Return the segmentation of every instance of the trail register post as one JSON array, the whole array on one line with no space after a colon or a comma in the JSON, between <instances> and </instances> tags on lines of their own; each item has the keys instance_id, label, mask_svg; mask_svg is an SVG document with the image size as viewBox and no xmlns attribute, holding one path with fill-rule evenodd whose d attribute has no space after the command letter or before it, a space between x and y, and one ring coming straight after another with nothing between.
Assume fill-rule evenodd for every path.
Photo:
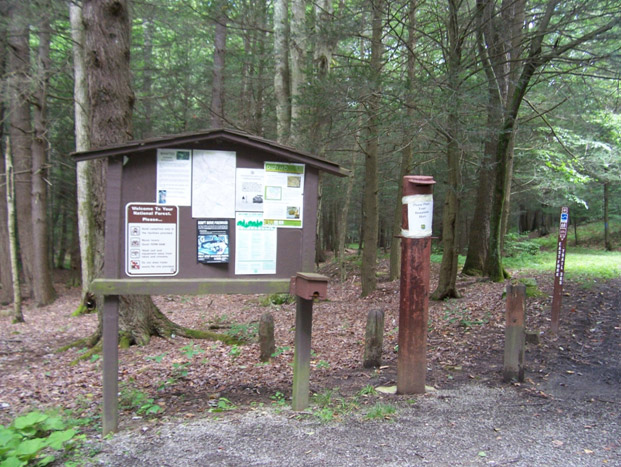
<instances>
[{"instance_id":1,"label":"trail register post","mask_svg":"<svg viewBox=\"0 0 621 467\"><path fill-rule=\"evenodd\" d=\"M148 139L73 154L75 161L108 158L104 267L103 277L92 281L91 290L105 296L103 311L103 434L118 430L118 320L119 296L129 294L149 295L293 293L298 299L294 385L297 405L301 407L308 398L308 361L313 298L326 298L327 278L313 273L318 199L318 176L320 171L339 176L349 176L348 171L329 161L275 142L233 130L216 129L206 131Z\"/></svg>"}]
</instances>

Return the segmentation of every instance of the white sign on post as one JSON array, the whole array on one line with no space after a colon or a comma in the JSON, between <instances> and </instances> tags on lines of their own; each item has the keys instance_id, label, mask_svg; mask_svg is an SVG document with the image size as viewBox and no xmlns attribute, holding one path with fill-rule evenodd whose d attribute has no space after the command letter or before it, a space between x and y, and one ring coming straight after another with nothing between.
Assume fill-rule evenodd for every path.
<instances>
[{"instance_id":1,"label":"white sign on post","mask_svg":"<svg viewBox=\"0 0 621 467\"><path fill-rule=\"evenodd\" d=\"M126 256L125 267L127 276L172 276L177 274L178 270L178 207L151 203L129 203L126 207Z\"/></svg>"},{"instance_id":2,"label":"white sign on post","mask_svg":"<svg viewBox=\"0 0 621 467\"><path fill-rule=\"evenodd\" d=\"M408 225L408 229L402 229L402 236L408 238L422 238L432 236L433 199L433 194L424 194L422 195L411 195L402 197L402 204L407 205Z\"/></svg>"}]
</instances>

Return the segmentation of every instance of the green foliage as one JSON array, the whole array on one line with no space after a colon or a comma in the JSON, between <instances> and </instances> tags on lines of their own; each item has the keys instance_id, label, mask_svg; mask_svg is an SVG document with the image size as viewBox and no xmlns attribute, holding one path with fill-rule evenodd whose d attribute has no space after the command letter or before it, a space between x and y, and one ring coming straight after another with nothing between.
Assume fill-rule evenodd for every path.
<instances>
[{"instance_id":1,"label":"green foliage","mask_svg":"<svg viewBox=\"0 0 621 467\"><path fill-rule=\"evenodd\" d=\"M273 400L273 404L277 406L282 407L286 404L286 400L284 395L282 392L278 391L272 396L269 398Z\"/></svg>"},{"instance_id":2,"label":"green foliage","mask_svg":"<svg viewBox=\"0 0 621 467\"><path fill-rule=\"evenodd\" d=\"M392 420L392 416L396 413L396 407L390 404L386 404L381 402L377 402L365 415L365 419L370 420Z\"/></svg>"},{"instance_id":3,"label":"green foliage","mask_svg":"<svg viewBox=\"0 0 621 467\"><path fill-rule=\"evenodd\" d=\"M319 360L321 361L317 362L316 367L318 369L325 369L330 368L330 363L324 360Z\"/></svg>"},{"instance_id":4,"label":"green foliage","mask_svg":"<svg viewBox=\"0 0 621 467\"><path fill-rule=\"evenodd\" d=\"M84 435L79 435L77 430L72 427L58 414L50 413L44 413L36 410L18 417L7 426L0 425L0 465L4 467L14 466L37 465L42 466L47 465L56 460L56 451L66 451L75 447L78 442L84 439Z\"/></svg>"},{"instance_id":5,"label":"green foliage","mask_svg":"<svg viewBox=\"0 0 621 467\"><path fill-rule=\"evenodd\" d=\"M215 406L210 408L209 411L211 413L216 413L228 411L236 409L236 407L229 399L222 397L220 397L217 401L216 405Z\"/></svg>"},{"instance_id":6,"label":"green foliage","mask_svg":"<svg viewBox=\"0 0 621 467\"><path fill-rule=\"evenodd\" d=\"M358 396L374 396L378 394L378 393L375 388L371 385L367 385L361 389L358 393Z\"/></svg>"},{"instance_id":7,"label":"green foliage","mask_svg":"<svg viewBox=\"0 0 621 467\"><path fill-rule=\"evenodd\" d=\"M242 323L233 323L230 327L225 333L241 342L256 342L258 335L258 323L240 324Z\"/></svg>"},{"instance_id":8,"label":"green foliage","mask_svg":"<svg viewBox=\"0 0 621 467\"><path fill-rule=\"evenodd\" d=\"M260 299L260 305L265 307L272 306L278 306L286 304L290 304L295 302L295 296L291 295L287 293L276 293L274 294L267 295Z\"/></svg>"},{"instance_id":9,"label":"green foliage","mask_svg":"<svg viewBox=\"0 0 621 467\"><path fill-rule=\"evenodd\" d=\"M275 358L292 349L291 348L290 346L281 346L283 347L278 347L275 352L271 355L274 359Z\"/></svg>"},{"instance_id":10,"label":"green foliage","mask_svg":"<svg viewBox=\"0 0 621 467\"><path fill-rule=\"evenodd\" d=\"M152 415L156 414L162 410L160 406L154 402L154 398L149 398L147 394L137 389L125 385L121 388L119 400L119 407L124 410L134 411L140 415Z\"/></svg>"},{"instance_id":11,"label":"green foliage","mask_svg":"<svg viewBox=\"0 0 621 467\"><path fill-rule=\"evenodd\" d=\"M197 344L192 343L194 342L190 342L188 345L181 348L182 352L188 359L192 359L195 355L198 355L204 353L204 350Z\"/></svg>"},{"instance_id":12,"label":"green foliage","mask_svg":"<svg viewBox=\"0 0 621 467\"><path fill-rule=\"evenodd\" d=\"M522 235L515 233L510 233L505 236L504 251L505 256L510 257L521 255L534 255L538 253L540 246L536 241L529 240L527 235Z\"/></svg>"},{"instance_id":13,"label":"green foliage","mask_svg":"<svg viewBox=\"0 0 621 467\"><path fill-rule=\"evenodd\" d=\"M230 348L229 353L229 354L233 360L239 357L242 353L242 349L241 347L237 345L234 345Z\"/></svg>"}]
</instances>

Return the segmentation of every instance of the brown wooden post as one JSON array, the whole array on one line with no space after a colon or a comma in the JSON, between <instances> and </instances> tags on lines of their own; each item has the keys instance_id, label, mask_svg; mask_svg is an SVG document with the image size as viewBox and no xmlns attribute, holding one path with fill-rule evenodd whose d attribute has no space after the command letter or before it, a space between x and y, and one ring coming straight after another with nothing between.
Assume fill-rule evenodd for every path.
<instances>
[{"instance_id":1,"label":"brown wooden post","mask_svg":"<svg viewBox=\"0 0 621 467\"><path fill-rule=\"evenodd\" d=\"M313 301L296 296L296 303L295 340L294 363L294 369L292 395L292 409L298 411L303 410L309 406L309 386L312 321Z\"/></svg>"},{"instance_id":2,"label":"brown wooden post","mask_svg":"<svg viewBox=\"0 0 621 467\"><path fill-rule=\"evenodd\" d=\"M363 367L368 368L381 366L384 328L384 314L383 310L373 309L368 312L365 334L365 346L363 362Z\"/></svg>"},{"instance_id":3,"label":"brown wooden post","mask_svg":"<svg viewBox=\"0 0 621 467\"><path fill-rule=\"evenodd\" d=\"M506 316L505 339L504 358L503 381L508 382L515 380L522 382L524 381L524 366L525 338L525 308L526 286L523 284L515 285L507 284L506 289Z\"/></svg>"},{"instance_id":4,"label":"brown wooden post","mask_svg":"<svg viewBox=\"0 0 621 467\"><path fill-rule=\"evenodd\" d=\"M313 300L317 298L323 299L327 298L327 277L313 273L298 273L291 281L291 290L296 296L295 350L294 355L294 369L292 395L292 409L298 411L306 409L309 404L309 383L312 324Z\"/></svg>"},{"instance_id":5,"label":"brown wooden post","mask_svg":"<svg viewBox=\"0 0 621 467\"><path fill-rule=\"evenodd\" d=\"M118 430L118 323L119 297L116 295L109 295L104 298L103 317L103 411L102 430L104 435Z\"/></svg>"},{"instance_id":6,"label":"brown wooden post","mask_svg":"<svg viewBox=\"0 0 621 467\"><path fill-rule=\"evenodd\" d=\"M556 266L551 315L551 332L557 335L559 328L560 316L564 275L565 256L566 252L567 232L569 217L569 211L568 207L562 207L561 210L557 248Z\"/></svg>"},{"instance_id":7,"label":"brown wooden post","mask_svg":"<svg viewBox=\"0 0 621 467\"><path fill-rule=\"evenodd\" d=\"M103 336L103 411L102 430L104 435L118 430L118 324L119 299L118 295L109 295L104 297L102 330ZM123 237L122 230L123 213L121 211L122 157L115 157L108 160L106 195L106 210L104 269L104 276L111 279L118 278L120 261L120 241Z\"/></svg>"},{"instance_id":8,"label":"brown wooden post","mask_svg":"<svg viewBox=\"0 0 621 467\"><path fill-rule=\"evenodd\" d=\"M399 321L397 373L397 393L402 394L420 394L425 393L427 332L430 270L431 236L433 206L432 187L435 182L431 176L406 176L403 180L402 242Z\"/></svg>"}]
</instances>

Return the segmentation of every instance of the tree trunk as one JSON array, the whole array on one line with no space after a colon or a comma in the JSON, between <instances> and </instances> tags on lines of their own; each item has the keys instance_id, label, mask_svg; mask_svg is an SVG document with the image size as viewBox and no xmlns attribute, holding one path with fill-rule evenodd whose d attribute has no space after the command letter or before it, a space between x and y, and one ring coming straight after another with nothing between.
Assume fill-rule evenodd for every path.
<instances>
[{"instance_id":1,"label":"tree trunk","mask_svg":"<svg viewBox=\"0 0 621 467\"><path fill-rule=\"evenodd\" d=\"M339 281L344 282L346 278L345 261L345 244L347 236L347 231L349 210L351 202L351 196L355 175L355 156L356 152L352 150L351 163L352 173L350 177L348 177L345 195L341 209L339 212L338 221L338 257L337 266L339 273Z\"/></svg>"},{"instance_id":2,"label":"tree trunk","mask_svg":"<svg viewBox=\"0 0 621 467\"><path fill-rule=\"evenodd\" d=\"M13 287L8 230L8 225L6 197L6 183L0 183L0 305L9 304L13 299ZM7 58L7 27L6 22L0 21L0 71L4 76ZM4 125L0 125L0 180L6 180L5 168ZM5 122L5 100L0 97L0 122ZM5 17L8 15L7 6L6 2L0 2L0 16Z\"/></svg>"},{"instance_id":3,"label":"tree trunk","mask_svg":"<svg viewBox=\"0 0 621 467\"><path fill-rule=\"evenodd\" d=\"M6 186L6 200L1 201L6 201L7 211L7 230L9 243L12 283L13 281L13 323L17 323L24 322L21 306L21 284L18 263L18 254L17 241L16 222L15 181L14 170L10 145L8 141L6 145L5 162Z\"/></svg>"},{"instance_id":4,"label":"tree trunk","mask_svg":"<svg viewBox=\"0 0 621 467\"><path fill-rule=\"evenodd\" d=\"M286 143L289 137L291 124L289 100L289 87L288 83L289 75L287 46L288 4L287 0L275 0L274 5L274 58L275 62L274 81L274 88L276 111L277 141L281 143Z\"/></svg>"},{"instance_id":5,"label":"tree trunk","mask_svg":"<svg viewBox=\"0 0 621 467\"><path fill-rule=\"evenodd\" d=\"M219 9L215 27L213 62L212 89L210 112L210 124L211 128L222 128L224 125L224 79L225 54L226 50L227 23L226 10L223 3Z\"/></svg>"},{"instance_id":6,"label":"tree trunk","mask_svg":"<svg viewBox=\"0 0 621 467\"><path fill-rule=\"evenodd\" d=\"M47 172L48 142L46 137L47 131L47 92L50 68L50 43L51 37L49 17L44 15L40 23L38 61L34 100L34 136L32 144L32 194L31 198L33 241L33 294L37 306L42 306L52 303L56 296L52 280L48 231ZM47 10L41 3L39 6Z\"/></svg>"},{"instance_id":7,"label":"tree trunk","mask_svg":"<svg viewBox=\"0 0 621 467\"><path fill-rule=\"evenodd\" d=\"M365 170L363 196L363 235L362 242L364 246L362 257L361 281L362 285L361 296L366 296L376 289L376 278L378 231L378 170L379 136L380 82L382 53L383 9L383 2L379 0L372 4L373 11L372 28L371 57L370 67L372 76L371 93L367 107L367 142L365 146Z\"/></svg>"},{"instance_id":8,"label":"tree trunk","mask_svg":"<svg viewBox=\"0 0 621 467\"><path fill-rule=\"evenodd\" d=\"M30 57L29 44L28 3L19 1L12 4L9 14L8 46L8 87L10 107L10 125L9 132L10 136L15 174L15 187L17 218L17 226L22 270L25 280L25 284L28 289L25 295L30 296L33 283L33 256L34 252L32 234L31 200L32 182L32 127L31 123L29 86L30 82L29 69Z\"/></svg>"},{"instance_id":9,"label":"tree trunk","mask_svg":"<svg viewBox=\"0 0 621 467\"><path fill-rule=\"evenodd\" d=\"M302 111L301 95L306 79L305 68L307 40L305 15L306 9L306 0L291 0L291 20L289 50L290 54L291 98L291 125L292 125L290 142L292 146L301 148L303 139L299 127Z\"/></svg>"},{"instance_id":10,"label":"tree trunk","mask_svg":"<svg viewBox=\"0 0 621 467\"><path fill-rule=\"evenodd\" d=\"M603 205L604 227L604 242L606 251L612 251L612 244L610 239L609 218L609 182L603 182Z\"/></svg>"},{"instance_id":11,"label":"tree trunk","mask_svg":"<svg viewBox=\"0 0 621 467\"><path fill-rule=\"evenodd\" d=\"M400 176L397 182L397 197L394 208L393 225L393 233L390 244L390 268L389 277L392 282L400 277L401 261L401 240L399 236L402 228L402 204L401 200L402 196L403 185L402 181L404 176L410 173L413 155L412 138L410 134L404 134L400 166ZM406 125L409 127L413 122L415 102L413 88L415 80L415 63L416 57L414 53L414 49L416 42L415 32L416 30L416 13L418 5L416 1L411 1L409 5L407 31L408 29L407 46L407 66L408 90L406 100Z\"/></svg>"},{"instance_id":12,"label":"tree trunk","mask_svg":"<svg viewBox=\"0 0 621 467\"><path fill-rule=\"evenodd\" d=\"M456 285L456 281L458 262L458 234L459 194L461 190L461 149L459 145L460 126L459 119L460 103L461 99L460 92L461 54L462 48L458 18L459 10L459 3L453 0L449 0L448 48L448 79L450 95L448 100L451 104L448 111L447 124L447 152L448 184L443 212L443 223L442 234L443 252L438 285L430 297L435 300L460 297Z\"/></svg>"},{"instance_id":13,"label":"tree trunk","mask_svg":"<svg viewBox=\"0 0 621 467\"><path fill-rule=\"evenodd\" d=\"M92 296L89 291L90 284L100 270L95 268L96 246L94 191L97 187L95 183L95 174L100 168L102 163L98 161L84 161L77 163L76 175L77 179L77 203L78 233L80 249L81 292L83 296L77 311L84 311L88 309L87 303L92 303ZM74 99L74 126L76 151L85 151L90 149L90 132L89 128L90 108L90 103L88 95L88 83L86 73L85 40L85 34L83 22L82 5L76 2L69 2L71 33L73 44Z\"/></svg>"},{"instance_id":14,"label":"tree trunk","mask_svg":"<svg viewBox=\"0 0 621 467\"><path fill-rule=\"evenodd\" d=\"M85 0L83 14L85 29L85 44L89 97L91 111L90 122L90 133L92 146L99 147L122 143L130 139L132 132L131 116L134 100L131 84L129 64L130 50L130 26L127 2L123 0ZM169 336L173 334L195 338L219 339L229 343L236 340L229 337L212 333L195 331L181 327L166 318L153 303L150 296L142 295L129 295L120 297L119 324L122 344L147 344L151 336ZM93 194L94 214L97 237L93 253L96 257L95 265L98 269L103 263L103 237L105 214L105 193L97 191ZM97 180L95 188L105 187L106 183L106 163L95 166ZM89 340L89 345L94 345L100 338L102 329L101 306L98 306L99 324L98 330Z\"/></svg>"}]
</instances>

